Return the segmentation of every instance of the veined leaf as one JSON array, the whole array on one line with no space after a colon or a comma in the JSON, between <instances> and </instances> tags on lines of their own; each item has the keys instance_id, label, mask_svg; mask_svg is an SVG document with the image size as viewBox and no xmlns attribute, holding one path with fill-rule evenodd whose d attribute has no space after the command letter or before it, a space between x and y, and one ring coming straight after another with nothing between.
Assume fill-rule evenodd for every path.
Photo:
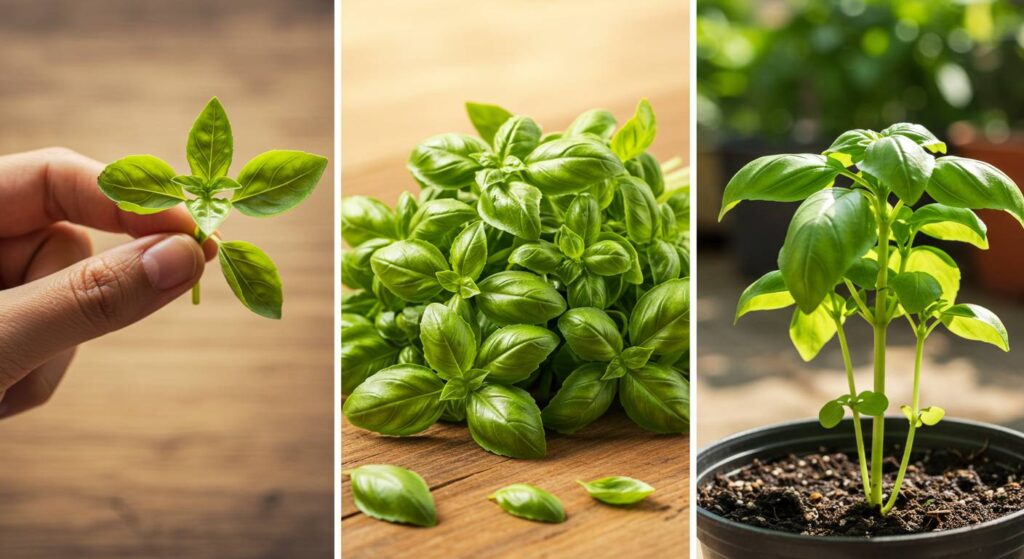
<instances>
[{"instance_id":1,"label":"veined leaf","mask_svg":"<svg viewBox=\"0 0 1024 559\"><path fill-rule=\"evenodd\" d=\"M119 204L122 209L136 213L154 213L165 210L184 201L185 197L181 187L172 181L176 174L168 164L157 158L149 155L131 155L116 161L106 166L99 176L98 181L99 188L108 197Z\"/></svg>"},{"instance_id":2,"label":"veined leaf","mask_svg":"<svg viewBox=\"0 0 1024 559\"><path fill-rule=\"evenodd\" d=\"M781 271L775 270L766 274L747 287L741 295L738 302L734 321L738 321L738 319L749 312L784 308L794 304L794 299L787 289Z\"/></svg>"},{"instance_id":3,"label":"veined leaf","mask_svg":"<svg viewBox=\"0 0 1024 559\"><path fill-rule=\"evenodd\" d=\"M937 202L950 206L963 208L1004 210L1014 216L1019 222L1024 223L1024 197L1014 181L994 167L984 162L953 156L936 158L936 165L926 190Z\"/></svg>"},{"instance_id":4,"label":"veined leaf","mask_svg":"<svg viewBox=\"0 0 1024 559\"><path fill-rule=\"evenodd\" d=\"M193 124L187 140L186 153L188 162L193 174L208 180L227 175L233 155L233 139L230 123L223 107L217 98L213 96Z\"/></svg>"},{"instance_id":5,"label":"veined leaf","mask_svg":"<svg viewBox=\"0 0 1024 559\"><path fill-rule=\"evenodd\" d=\"M966 339L985 342L996 346L1005 351L1009 351L1008 336L1005 328L999 318L989 310L978 305L970 304L959 304L946 309L942 314L942 321L949 331Z\"/></svg>"},{"instance_id":6,"label":"veined leaf","mask_svg":"<svg viewBox=\"0 0 1024 559\"><path fill-rule=\"evenodd\" d=\"M272 150L256 156L245 165L238 176L238 183L242 186L235 190L232 199L232 204L244 214L256 217L264 217L277 214L292 208L307 198L315 188L327 166L327 158L301 151L283 150Z\"/></svg>"},{"instance_id":7,"label":"veined leaf","mask_svg":"<svg viewBox=\"0 0 1024 559\"><path fill-rule=\"evenodd\" d=\"M825 156L808 154L785 154L761 157L747 164L730 180L725 189L719 220L729 211L743 200L757 200L783 202L800 201L815 193L832 186L839 172L839 168L828 163Z\"/></svg>"},{"instance_id":8,"label":"veined leaf","mask_svg":"<svg viewBox=\"0 0 1024 559\"><path fill-rule=\"evenodd\" d=\"M225 241L218 244L218 254L223 274L236 297L248 308L257 314L268 318L280 319L283 300L282 283L275 265L265 253L254 245L241 241Z\"/></svg>"},{"instance_id":9,"label":"veined leaf","mask_svg":"<svg viewBox=\"0 0 1024 559\"><path fill-rule=\"evenodd\" d=\"M935 203L923 206L914 211L913 215L906 221L912 231L917 231L941 240L966 242L981 249L988 249L987 228L983 221L970 209L960 208Z\"/></svg>"}]
</instances>

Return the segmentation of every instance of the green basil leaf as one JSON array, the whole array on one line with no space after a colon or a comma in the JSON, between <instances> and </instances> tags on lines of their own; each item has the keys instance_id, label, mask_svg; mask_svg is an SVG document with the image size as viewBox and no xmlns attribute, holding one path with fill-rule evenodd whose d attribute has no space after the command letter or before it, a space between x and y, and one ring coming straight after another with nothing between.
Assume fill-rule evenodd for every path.
<instances>
[{"instance_id":1,"label":"green basil leaf","mask_svg":"<svg viewBox=\"0 0 1024 559\"><path fill-rule=\"evenodd\" d=\"M582 272L569 283L567 289L567 299L570 307L594 307L603 310L609 304L606 278L587 272ZM571 260L565 262L574 264Z\"/></svg>"},{"instance_id":2,"label":"green basil leaf","mask_svg":"<svg viewBox=\"0 0 1024 559\"><path fill-rule=\"evenodd\" d=\"M864 157L865 151L869 145L875 141L880 136L875 132L863 129L855 129L843 133L834 141L830 147L823 152L823 155L830 156L840 161L845 168L855 163L859 163Z\"/></svg>"},{"instance_id":3,"label":"green basil leaf","mask_svg":"<svg viewBox=\"0 0 1024 559\"><path fill-rule=\"evenodd\" d=\"M412 218L409 225L409 238L422 240L435 245L446 246L462 225L477 219L477 214L473 207L456 199L443 198L426 202L422 204Z\"/></svg>"},{"instance_id":4,"label":"green basil leaf","mask_svg":"<svg viewBox=\"0 0 1024 559\"><path fill-rule=\"evenodd\" d=\"M629 338L633 345L650 348L658 355L678 353L689 349L689 278L683 278L669 281L655 287L641 296L634 307L629 324Z\"/></svg>"},{"instance_id":5,"label":"green basil leaf","mask_svg":"<svg viewBox=\"0 0 1024 559\"><path fill-rule=\"evenodd\" d=\"M399 349L380 336L374 327L368 322L364 325L343 329L341 335L342 341L340 353L342 389L342 393L346 395L350 394L370 376L394 364L399 353Z\"/></svg>"},{"instance_id":6,"label":"green basil leaf","mask_svg":"<svg viewBox=\"0 0 1024 559\"><path fill-rule=\"evenodd\" d=\"M657 233L660 223L660 210L649 186L642 181L633 177L619 177L618 187L623 199L627 235L629 239L637 243L643 244L651 241Z\"/></svg>"},{"instance_id":7,"label":"green basil leaf","mask_svg":"<svg viewBox=\"0 0 1024 559\"><path fill-rule=\"evenodd\" d=\"M563 283L571 285L585 272L583 266L579 263L565 257L560 264L556 272L556 274ZM573 305L577 307L581 305Z\"/></svg>"},{"instance_id":8,"label":"green basil leaf","mask_svg":"<svg viewBox=\"0 0 1024 559\"><path fill-rule=\"evenodd\" d=\"M226 241L218 244L218 254L223 274L236 297L248 308L258 315L274 319L280 319L283 300L282 283L275 265L265 253L254 245L241 241Z\"/></svg>"},{"instance_id":9,"label":"green basil leaf","mask_svg":"<svg viewBox=\"0 0 1024 559\"><path fill-rule=\"evenodd\" d=\"M439 398L445 384L428 368L416 365L404 364L391 366L372 375L354 389L343 404L343 411L347 419L355 426L382 434L397 436L407 436L424 431L438 420L443 409Z\"/></svg>"},{"instance_id":10,"label":"green basil leaf","mask_svg":"<svg viewBox=\"0 0 1024 559\"><path fill-rule=\"evenodd\" d=\"M470 433L474 440L484 449L498 455L524 459L545 457L546 453L546 444L540 411L533 399L526 391L514 387L494 384L484 386L470 395L467 410L467 420Z\"/></svg>"},{"instance_id":11,"label":"green basil leaf","mask_svg":"<svg viewBox=\"0 0 1024 559\"><path fill-rule=\"evenodd\" d=\"M426 361L441 377L446 379L461 376L472 368L477 354L477 341L469 324L455 311L442 304L432 303L425 308L420 324L420 336Z\"/></svg>"},{"instance_id":12,"label":"green basil leaf","mask_svg":"<svg viewBox=\"0 0 1024 559\"><path fill-rule=\"evenodd\" d=\"M586 245L590 245L596 242L601 230L602 221L601 210L596 199L587 193L576 195L565 214L565 225L581 237Z\"/></svg>"},{"instance_id":13,"label":"green basil leaf","mask_svg":"<svg viewBox=\"0 0 1024 559\"><path fill-rule=\"evenodd\" d=\"M478 221L464 229L455 239L452 244L450 258L452 269L457 273L474 280L478 279L486 264L488 253L486 232L482 222Z\"/></svg>"},{"instance_id":14,"label":"green basil leaf","mask_svg":"<svg viewBox=\"0 0 1024 559\"><path fill-rule=\"evenodd\" d=\"M509 271L494 274L477 283L481 292L475 299L480 310L498 324L542 324L562 314L566 308L566 302L555 288L536 275L527 272Z\"/></svg>"},{"instance_id":15,"label":"green basil leaf","mask_svg":"<svg viewBox=\"0 0 1024 559\"><path fill-rule=\"evenodd\" d=\"M618 358L627 369L639 369L648 363L653 353L652 349L640 346L633 346L622 351Z\"/></svg>"},{"instance_id":16,"label":"green basil leaf","mask_svg":"<svg viewBox=\"0 0 1024 559\"><path fill-rule=\"evenodd\" d=\"M877 261L870 258L862 257L855 262L847 271L843 277L850 279L855 285L865 289L872 290L876 287L879 270L879 266ZM891 270L890 273L895 274L895 270Z\"/></svg>"},{"instance_id":17,"label":"green basil leaf","mask_svg":"<svg viewBox=\"0 0 1024 559\"><path fill-rule=\"evenodd\" d=\"M919 416L921 424L933 426L940 422L945 415L945 411L943 408L936 406L930 406L922 410Z\"/></svg>"},{"instance_id":18,"label":"green basil leaf","mask_svg":"<svg viewBox=\"0 0 1024 559\"><path fill-rule=\"evenodd\" d=\"M572 434L584 428L602 416L609 408L617 392L617 382L601 380L605 369L604 363L588 363L578 367L565 379L561 387L542 412L543 426L563 434Z\"/></svg>"},{"instance_id":19,"label":"green basil leaf","mask_svg":"<svg viewBox=\"0 0 1024 559\"><path fill-rule=\"evenodd\" d=\"M663 172L659 163L651 154L644 152L628 162L625 166L627 170L631 175L640 179L647 183L656 197L660 196L664 193L665 187Z\"/></svg>"},{"instance_id":20,"label":"green basil leaf","mask_svg":"<svg viewBox=\"0 0 1024 559\"><path fill-rule=\"evenodd\" d=\"M591 109L579 115L564 132L563 136L568 138L589 135L607 140L611 138L613 134L617 124L616 120L613 114L606 110L600 109Z\"/></svg>"},{"instance_id":21,"label":"green basil leaf","mask_svg":"<svg viewBox=\"0 0 1024 559\"><path fill-rule=\"evenodd\" d=\"M853 409L864 415L872 417L880 417L884 415L889 405L888 399L884 394L871 391L862 391L857 397L857 402L853 405Z\"/></svg>"},{"instance_id":22,"label":"green basil leaf","mask_svg":"<svg viewBox=\"0 0 1024 559\"><path fill-rule=\"evenodd\" d=\"M825 156L806 154L784 154L761 157L745 165L726 185L719 220L723 218L731 209L743 200L759 200L781 202L793 202L802 200L815 193L832 186L840 169L828 163Z\"/></svg>"},{"instance_id":23,"label":"green basil leaf","mask_svg":"<svg viewBox=\"0 0 1024 559\"><path fill-rule=\"evenodd\" d=\"M790 339L804 361L811 361L828 342L836 335L837 327L830 313L828 304L822 304L811 312L806 314L802 309L795 309L789 328Z\"/></svg>"},{"instance_id":24,"label":"green basil leaf","mask_svg":"<svg viewBox=\"0 0 1024 559\"><path fill-rule=\"evenodd\" d=\"M970 304L959 304L946 309L941 316L942 322L950 332L965 339L985 342L996 346L1005 351L1009 351L1008 338L1006 330L999 318L989 310L978 305Z\"/></svg>"},{"instance_id":25,"label":"green basil leaf","mask_svg":"<svg viewBox=\"0 0 1024 559\"><path fill-rule=\"evenodd\" d=\"M923 126L911 123L898 123L890 126L881 132L881 136L900 136L908 138L924 148L934 153L946 153L947 147L945 143L941 141L932 133Z\"/></svg>"},{"instance_id":26,"label":"green basil leaf","mask_svg":"<svg viewBox=\"0 0 1024 559\"><path fill-rule=\"evenodd\" d=\"M455 401L460 403L465 407L465 401L471 393L482 385L487 376L487 372L479 369L473 369L465 373L465 376L459 377L452 377L446 382L439 399L443 402Z\"/></svg>"},{"instance_id":27,"label":"green basil leaf","mask_svg":"<svg viewBox=\"0 0 1024 559\"><path fill-rule=\"evenodd\" d=\"M780 309L792 305L795 301L787 289L784 280L780 271L776 270L767 273L746 288L739 298L735 315L734 322L749 312Z\"/></svg>"},{"instance_id":28,"label":"green basil leaf","mask_svg":"<svg viewBox=\"0 0 1024 559\"><path fill-rule=\"evenodd\" d=\"M994 167L984 162L953 156L936 158L936 165L926 190L935 201L950 206L963 208L1004 210L1014 216L1019 222L1024 223L1024 197L1014 181Z\"/></svg>"},{"instance_id":29,"label":"green basil leaf","mask_svg":"<svg viewBox=\"0 0 1024 559\"><path fill-rule=\"evenodd\" d=\"M343 472L350 476L353 496L357 508L370 517L385 521L429 527L437 524L436 511L433 498L424 480L416 473L403 468L387 465L366 465Z\"/></svg>"},{"instance_id":30,"label":"green basil leaf","mask_svg":"<svg viewBox=\"0 0 1024 559\"><path fill-rule=\"evenodd\" d=\"M563 225L559 230L556 240L560 250L567 257L575 261L580 259L584 252L585 248L585 244L583 238L567 226Z\"/></svg>"},{"instance_id":31,"label":"green basil leaf","mask_svg":"<svg viewBox=\"0 0 1024 559\"><path fill-rule=\"evenodd\" d=\"M942 296L942 287L936 279L927 272L915 271L909 271L895 275L891 280L891 285L905 311L909 313L918 313L923 311Z\"/></svg>"},{"instance_id":32,"label":"green basil leaf","mask_svg":"<svg viewBox=\"0 0 1024 559\"><path fill-rule=\"evenodd\" d=\"M473 181L475 173L482 167L472 155L488 151L488 145L474 137L462 134L450 133L432 137L419 144L412 152L406 166L417 180L428 186L451 189L457 189L470 185Z\"/></svg>"},{"instance_id":33,"label":"green basil leaf","mask_svg":"<svg viewBox=\"0 0 1024 559\"><path fill-rule=\"evenodd\" d=\"M184 201L185 197L181 187L172 180L176 175L174 171L168 164L157 158L149 155L131 155L116 161L106 166L97 179L99 187L106 196L117 203L121 209L135 213L153 213L170 208Z\"/></svg>"},{"instance_id":34,"label":"green basil leaf","mask_svg":"<svg viewBox=\"0 0 1024 559\"><path fill-rule=\"evenodd\" d=\"M540 206L542 195L538 189L526 183L514 181L507 184L496 184L486 189L480 199L478 206L480 217L490 226L526 240L539 240L541 229L541 217Z\"/></svg>"},{"instance_id":35,"label":"green basil leaf","mask_svg":"<svg viewBox=\"0 0 1024 559\"><path fill-rule=\"evenodd\" d=\"M535 521L553 523L559 523L565 521L566 513L560 501L553 495L535 486L520 483L507 486L487 497L499 504L504 511L512 515Z\"/></svg>"},{"instance_id":36,"label":"green basil leaf","mask_svg":"<svg viewBox=\"0 0 1024 559\"><path fill-rule=\"evenodd\" d=\"M503 123L513 116L509 111L497 105L468 102L465 105L468 116L474 127L482 138L488 143L492 143L496 133Z\"/></svg>"},{"instance_id":37,"label":"green basil leaf","mask_svg":"<svg viewBox=\"0 0 1024 559\"><path fill-rule=\"evenodd\" d=\"M341 298L341 304L342 312L370 316L380 304L375 296L370 290L357 290L355 291L342 293Z\"/></svg>"},{"instance_id":38,"label":"green basil leaf","mask_svg":"<svg viewBox=\"0 0 1024 559\"><path fill-rule=\"evenodd\" d=\"M245 165L238 176L238 183L242 186L233 192L232 204L246 216L263 217L277 214L293 208L308 197L317 185L327 166L327 159L318 155L292 150L272 150L256 156Z\"/></svg>"},{"instance_id":39,"label":"green basil leaf","mask_svg":"<svg viewBox=\"0 0 1024 559\"><path fill-rule=\"evenodd\" d=\"M655 116L652 108L647 99L642 99L638 104L633 116L614 134L611 140L611 149L623 162L633 159L645 151L653 141L656 135L657 128Z\"/></svg>"},{"instance_id":40,"label":"green basil leaf","mask_svg":"<svg viewBox=\"0 0 1024 559\"><path fill-rule=\"evenodd\" d=\"M647 257L651 271L651 275L652 281L656 284L660 284L670 280L679 278L683 273L683 264L679 253L674 246L660 239L656 239L648 246L647 253Z\"/></svg>"},{"instance_id":41,"label":"green basil leaf","mask_svg":"<svg viewBox=\"0 0 1024 559\"><path fill-rule=\"evenodd\" d=\"M925 272L937 280L942 290L941 298L948 303L954 302L959 290L961 274L956 262L945 252L935 247L922 245L912 248L906 264L903 268L905 272ZM890 268L900 269L900 254L894 251L891 257Z\"/></svg>"},{"instance_id":42,"label":"green basil leaf","mask_svg":"<svg viewBox=\"0 0 1024 559\"><path fill-rule=\"evenodd\" d=\"M891 136L875 141L866 149L864 159L857 165L860 169L876 178L909 205L915 204L921 197L935 167L935 159L911 139L901 136Z\"/></svg>"},{"instance_id":43,"label":"green basil leaf","mask_svg":"<svg viewBox=\"0 0 1024 559\"><path fill-rule=\"evenodd\" d=\"M576 480L594 499L611 505L631 505L643 500L655 491L653 487L642 481L633 478L622 476L611 476L588 482Z\"/></svg>"},{"instance_id":44,"label":"green basil leaf","mask_svg":"<svg viewBox=\"0 0 1024 559\"><path fill-rule=\"evenodd\" d=\"M345 335L346 330L352 329L353 332L360 330L362 327L371 326L372 322L366 317L358 314L346 312L342 311L340 318L340 327L342 336Z\"/></svg>"},{"instance_id":45,"label":"green basil leaf","mask_svg":"<svg viewBox=\"0 0 1024 559\"><path fill-rule=\"evenodd\" d=\"M941 240L966 242L981 249L988 249L987 228L983 221L970 209L953 207L935 203L923 206L914 211L913 215L906 221L912 231L922 233Z\"/></svg>"},{"instance_id":46,"label":"green basil leaf","mask_svg":"<svg viewBox=\"0 0 1024 559\"><path fill-rule=\"evenodd\" d=\"M411 223L413 218L419 209L419 204L413 195L404 190L400 196L396 205L395 216L396 227L400 238L404 238L408 237Z\"/></svg>"},{"instance_id":47,"label":"green basil leaf","mask_svg":"<svg viewBox=\"0 0 1024 559\"><path fill-rule=\"evenodd\" d=\"M511 253L508 259L509 263L520 266L538 274L551 274L557 271L564 258L556 246L543 240L537 242L527 243L515 248Z\"/></svg>"},{"instance_id":48,"label":"green basil leaf","mask_svg":"<svg viewBox=\"0 0 1024 559\"><path fill-rule=\"evenodd\" d=\"M800 205L790 223L779 258L779 265L788 289L801 309L806 313L811 313L840 280L849 268L875 244L877 234L870 200L859 190L832 188L814 193Z\"/></svg>"},{"instance_id":49,"label":"green basil leaf","mask_svg":"<svg viewBox=\"0 0 1024 559\"><path fill-rule=\"evenodd\" d=\"M588 271L594 274L605 276L620 275L630 269L631 263L630 253L620 244L614 241L607 240L594 243L583 252L582 260ZM678 266L678 255L672 248L672 255L676 258L675 262Z\"/></svg>"},{"instance_id":50,"label":"green basil leaf","mask_svg":"<svg viewBox=\"0 0 1024 559\"><path fill-rule=\"evenodd\" d=\"M505 121L496 132L493 142L495 152L502 160L511 155L521 160L531 153L539 144L541 136L541 130L535 121L527 117L513 116Z\"/></svg>"},{"instance_id":51,"label":"green basil leaf","mask_svg":"<svg viewBox=\"0 0 1024 559\"><path fill-rule=\"evenodd\" d=\"M639 369L629 371L620 379L619 398L628 416L641 427L652 432L666 434L680 434L688 432L689 418L689 384L681 374L666 366L650 363Z\"/></svg>"},{"instance_id":52,"label":"green basil leaf","mask_svg":"<svg viewBox=\"0 0 1024 559\"><path fill-rule=\"evenodd\" d=\"M586 360L593 361L608 362L615 358L623 350L623 341L617 325L606 313L599 309L590 307L568 309L558 320L558 327L567 343L577 355Z\"/></svg>"},{"instance_id":53,"label":"green basil leaf","mask_svg":"<svg viewBox=\"0 0 1024 559\"><path fill-rule=\"evenodd\" d=\"M441 292L442 286L437 282L436 273L448 269L447 261L436 247L424 241L417 240L395 242L376 251L371 258L371 266L378 279L389 290L407 301L420 302L427 302Z\"/></svg>"},{"instance_id":54,"label":"green basil leaf","mask_svg":"<svg viewBox=\"0 0 1024 559\"><path fill-rule=\"evenodd\" d=\"M352 196L341 199L341 234L344 241L352 247L356 247L369 240L378 238L395 239L399 238L394 215L385 204L374 198L363 196Z\"/></svg>"},{"instance_id":55,"label":"green basil leaf","mask_svg":"<svg viewBox=\"0 0 1024 559\"><path fill-rule=\"evenodd\" d=\"M489 372L488 381L503 384L513 384L526 379L558 346L560 341L557 335L543 327L531 325L518 324L500 328L484 340L476 359L476 366Z\"/></svg>"},{"instance_id":56,"label":"green basil leaf","mask_svg":"<svg viewBox=\"0 0 1024 559\"><path fill-rule=\"evenodd\" d=\"M208 103L193 124L188 137L186 148L186 155L192 173L207 180L227 175L233 155L233 139L230 123L221 103L215 96Z\"/></svg>"},{"instance_id":57,"label":"green basil leaf","mask_svg":"<svg viewBox=\"0 0 1024 559\"><path fill-rule=\"evenodd\" d=\"M524 180L549 195L559 195L582 191L596 182L622 174L624 170L620 161L607 147L596 141L585 138L564 138L541 144L524 161L526 168L523 172Z\"/></svg>"},{"instance_id":58,"label":"green basil leaf","mask_svg":"<svg viewBox=\"0 0 1024 559\"><path fill-rule=\"evenodd\" d=\"M623 279L630 284L639 285L643 283L644 278L638 254L636 249L630 241L623 237L615 233L603 230L599 236L599 240L611 240L620 243L627 251L630 255L631 263L630 269L623 275Z\"/></svg>"},{"instance_id":59,"label":"green basil leaf","mask_svg":"<svg viewBox=\"0 0 1024 559\"><path fill-rule=\"evenodd\" d=\"M829 429L833 428L841 422L845 414L845 407L834 400L826 403L819 412L819 422L824 428Z\"/></svg>"},{"instance_id":60,"label":"green basil leaf","mask_svg":"<svg viewBox=\"0 0 1024 559\"><path fill-rule=\"evenodd\" d=\"M172 177L171 181L182 188L186 192L198 196L203 196L207 194L207 184L206 179L198 176L182 175Z\"/></svg>"},{"instance_id":61,"label":"green basil leaf","mask_svg":"<svg viewBox=\"0 0 1024 559\"><path fill-rule=\"evenodd\" d=\"M229 215L232 205L229 200L222 198L195 198L186 201L186 207L196 223L200 231L207 236L211 236Z\"/></svg>"}]
</instances>

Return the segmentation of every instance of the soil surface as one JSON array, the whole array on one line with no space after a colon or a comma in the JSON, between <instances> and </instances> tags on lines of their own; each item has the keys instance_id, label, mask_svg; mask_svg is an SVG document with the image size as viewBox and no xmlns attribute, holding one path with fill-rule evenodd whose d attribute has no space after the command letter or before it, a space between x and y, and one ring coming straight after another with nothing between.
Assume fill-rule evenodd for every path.
<instances>
[{"instance_id":1,"label":"soil surface","mask_svg":"<svg viewBox=\"0 0 1024 559\"><path fill-rule=\"evenodd\" d=\"M822 449L817 453L800 456L792 455L773 461L755 461L750 465L728 475L720 475L698 489L698 504L705 509L728 519L757 527L809 535L834 536L869 536L902 535L953 529L988 521L1024 509L1024 466L998 464L981 453L972 455L951 450L931 451L920 454L909 466L895 508L885 517L866 505L857 457ZM884 465L886 496L900 464L893 458L888 458ZM902 448L889 451L888 456L902 456Z\"/></svg>"}]
</instances>

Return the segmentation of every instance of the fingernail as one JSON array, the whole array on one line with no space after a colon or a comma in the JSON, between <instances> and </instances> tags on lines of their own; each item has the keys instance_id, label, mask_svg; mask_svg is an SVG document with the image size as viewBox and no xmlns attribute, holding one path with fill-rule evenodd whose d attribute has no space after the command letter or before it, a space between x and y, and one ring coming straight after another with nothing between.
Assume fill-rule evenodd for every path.
<instances>
[{"instance_id":1,"label":"fingernail","mask_svg":"<svg viewBox=\"0 0 1024 559\"><path fill-rule=\"evenodd\" d=\"M146 273L152 285L158 289L165 290L175 287L193 278L196 270L195 241L185 235L174 235L154 245L145 251L142 257L142 263Z\"/></svg>"}]
</instances>

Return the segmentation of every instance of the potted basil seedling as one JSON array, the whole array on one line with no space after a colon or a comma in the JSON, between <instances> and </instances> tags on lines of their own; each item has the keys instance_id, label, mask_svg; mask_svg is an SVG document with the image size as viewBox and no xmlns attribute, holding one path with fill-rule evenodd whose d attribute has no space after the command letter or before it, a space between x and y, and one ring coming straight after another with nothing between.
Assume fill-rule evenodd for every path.
<instances>
[{"instance_id":1,"label":"potted basil seedling","mask_svg":"<svg viewBox=\"0 0 1024 559\"><path fill-rule=\"evenodd\" d=\"M412 150L407 166L421 189L418 197L404 191L393 209L371 197L351 196L342 201L341 234L349 247L342 255L342 281L349 290L342 301L341 361L345 416L354 426L397 437L419 434L438 421L467 424L470 437L485 451L514 458L543 458L547 453L545 429L570 434L585 428L618 402L639 427L658 433L685 434L689 416L688 352L689 348L689 177L676 160L661 165L647 150L656 135L656 119L646 99L621 127L607 110L583 112L565 131L545 134L534 120L492 105L467 103L468 115L479 136L451 133L430 137Z\"/></svg>"},{"instance_id":2,"label":"potted basil seedling","mask_svg":"<svg viewBox=\"0 0 1024 559\"><path fill-rule=\"evenodd\" d=\"M800 202L778 257L779 268L758 279L740 295L736 318L750 312L793 307L789 336L804 360L811 360L834 338L843 360L848 390L821 406L817 421L792 423L737 435L704 449L698 457L698 533L708 558L918 557L983 558L1024 556L1024 493L1019 482L1024 469L1024 436L1008 429L967 421L945 420L942 407L925 402L926 373L921 365L927 339L937 328L1009 351L1007 332L992 310L959 300L960 272L953 258L926 240L958 241L986 247L986 228L972 209L1001 210L1024 221L1024 199L1016 185L999 170L981 161L945 155L946 145L920 125L899 123L879 132L858 129L844 133L822 154L789 154L757 158L738 172L725 188L721 216L744 200ZM873 373L869 389L858 385L845 332L849 320L864 320L874 332ZM896 377L886 367L887 332L896 327L908 327L915 339L914 369ZM886 390L893 382L910 382L913 394L907 403L890 402ZM885 415L894 408L903 415ZM840 177L849 185L834 185ZM935 202L922 202L925 193Z\"/></svg>"}]
</instances>

